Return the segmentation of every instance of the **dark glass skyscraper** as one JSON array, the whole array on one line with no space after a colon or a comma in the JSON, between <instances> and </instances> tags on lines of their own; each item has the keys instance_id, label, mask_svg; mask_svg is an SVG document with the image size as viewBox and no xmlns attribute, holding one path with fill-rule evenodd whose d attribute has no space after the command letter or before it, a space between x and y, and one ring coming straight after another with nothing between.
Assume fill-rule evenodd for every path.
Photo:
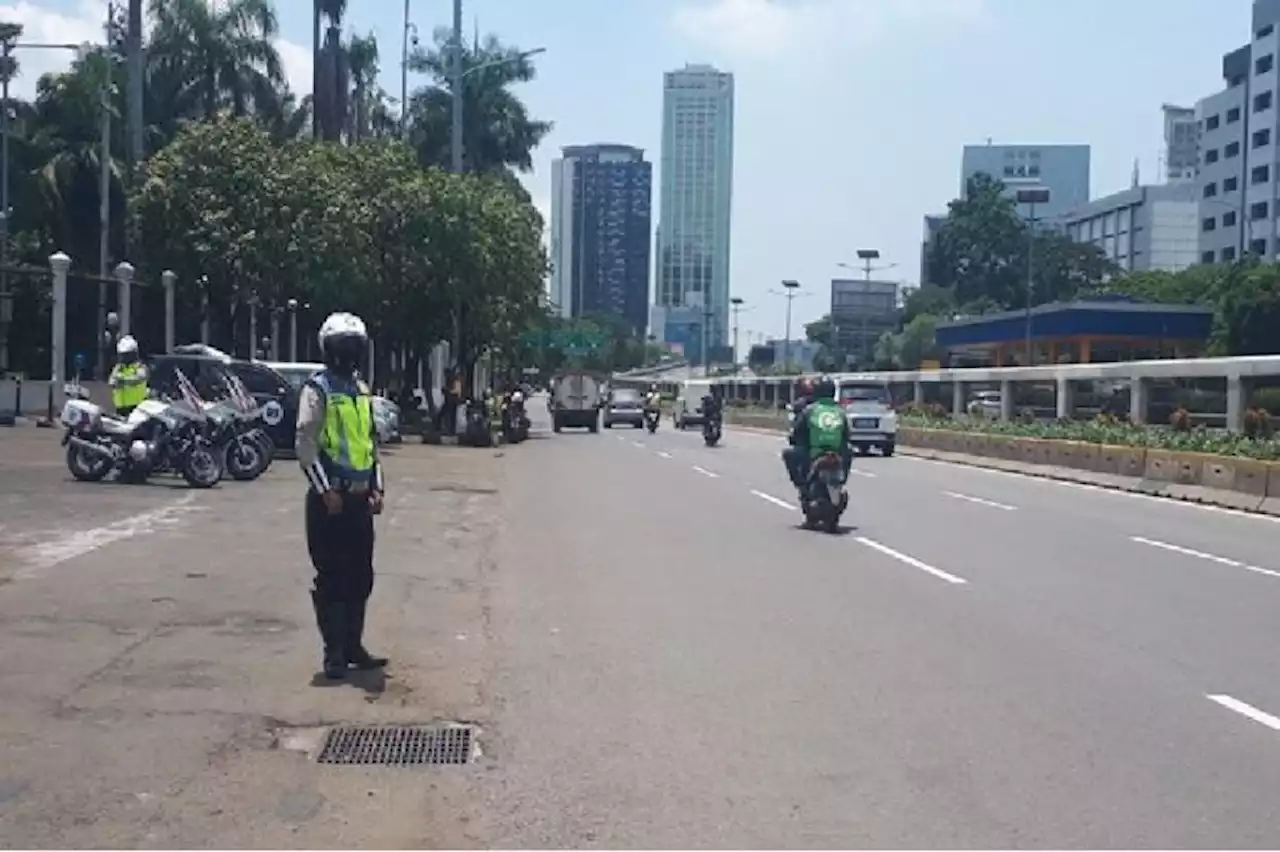
<instances>
[{"instance_id":1,"label":"dark glass skyscraper","mask_svg":"<svg viewBox=\"0 0 1280 852\"><path fill-rule=\"evenodd\" d=\"M562 148L562 159L554 161L551 221L551 298L562 316L579 316L592 313L612 314L623 318L637 336L644 336L647 327L651 233L652 168L641 149L622 145L603 144Z\"/></svg>"}]
</instances>

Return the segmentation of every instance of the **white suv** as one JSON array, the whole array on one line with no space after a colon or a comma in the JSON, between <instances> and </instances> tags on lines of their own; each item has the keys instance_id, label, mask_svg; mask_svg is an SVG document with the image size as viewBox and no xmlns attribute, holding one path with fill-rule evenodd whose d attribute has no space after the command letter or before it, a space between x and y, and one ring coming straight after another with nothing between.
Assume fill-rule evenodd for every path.
<instances>
[{"instance_id":1,"label":"white suv","mask_svg":"<svg viewBox=\"0 0 1280 852\"><path fill-rule=\"evenodd\" d=\"M874 378L855 378L839 379L837 390L837 401L846 411L854 444L862 454L867 454L873 447L878 448L885 457L892 456L896 448L897 417L892 405L892 399L888 383Z\"/></svg>"}]
</instances>

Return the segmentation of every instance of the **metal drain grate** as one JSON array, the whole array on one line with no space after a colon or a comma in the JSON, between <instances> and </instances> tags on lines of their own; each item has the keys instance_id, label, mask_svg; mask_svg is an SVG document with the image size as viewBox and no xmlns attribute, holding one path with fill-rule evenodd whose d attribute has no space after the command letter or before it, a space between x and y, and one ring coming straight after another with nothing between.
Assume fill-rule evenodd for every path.
<instances>
[{"instance_id":1,"label":"metal drain grate","mask_svg":"<svg viewBox=\"0 0 1280 852\"><path fill-rule=\"evenodd\" d=\"M384 766L461 765L469 763L472 756L474 728L462 725L443 726L347 726L334 728L329 731L318 759L321 764Z\"/></svg>"}]
</instances>

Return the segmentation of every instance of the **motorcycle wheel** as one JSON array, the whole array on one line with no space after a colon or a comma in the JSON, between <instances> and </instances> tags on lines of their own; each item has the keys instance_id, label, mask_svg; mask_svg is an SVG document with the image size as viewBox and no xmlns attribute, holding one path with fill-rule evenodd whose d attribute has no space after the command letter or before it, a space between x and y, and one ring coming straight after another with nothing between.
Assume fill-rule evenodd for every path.
<instances>
[{"instance_id":1,"label":"motorcycle wheel","mask_svg":"<svg viewBox=\"0 0 1280 852\"><path fill-rule=\"evenodd\" d=\"M91 452L69 444L66 451L66 461L69 472L77 481L94 482L101 481L112 470L113 464L111 459Z\"/></svg>"},{"instance_id":2,"label":"motorcycle wheel","mask_svg":"<svg viewBox=\"0 0 1280 852\"><path fill-rule=\"evenodd\" d=\"M839 514L835 506L830 506L822 521L822 529L828 534L836 534L839 530Z\"/></svg>"},{"instance_id":3,"label":"motorcycle wheel","mask_svg":"<svg viewBox=\"0 0 1280 852\"><path fill-rule=\"evenodd\" d=\"M190 487L202 489L211 488L222 479L223 469L217 452L206 441L197 441L181 460L181 474Z\"/></svg>"},{"instance_id":4,"label":"motorcycle wheel","mask_svg":"<svg viewBox=\"0 0 1280 852\"><path fill-rule=\"evenodd\" d=\"M259 430L251 433L251 438L259 447L266 458L266 464L269 465L274 458L276 448L274 443L268 435L264 432Z\"/></svg>"},{"instance_id":5,"label":"motorcycle wheel","mask_svg":"<svg viewBox=\"0 0 1280 852\"><path fill-rule=\"evenodd\" d=\"M262 451L260 444L250 439L238 438L228 442L224 447L223 462L226 471L235 481L251 481L257 478L264 472L269 461Z\"/></svg>"}]
</instances>

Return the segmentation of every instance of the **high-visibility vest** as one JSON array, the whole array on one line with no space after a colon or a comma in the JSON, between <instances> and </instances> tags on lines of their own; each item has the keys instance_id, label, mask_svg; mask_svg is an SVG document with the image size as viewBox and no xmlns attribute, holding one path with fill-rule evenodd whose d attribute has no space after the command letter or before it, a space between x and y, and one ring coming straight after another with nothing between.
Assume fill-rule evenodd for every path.
<instances>
[{"instance_id":1,"label":"high-visibility vest","mask_svg":"<svg viewBox=\"0 0 1280 852\"><path fill-rule=\"evenodd\" d=\"M375 441L373 435L373 409L371 397L365 387L356 380L345 380L334 377L327 371L323 371L309 381L323 394L325 401L325 417L319 443L320 460L328 474L354 482L365 482L372 478L375 455Z\"/></svg>"},{"instance_id":2,"label":"high-visibility vest","mask_svg":"<svg viewBox=\"0 0 1280 852\"><path fill-rule=\"evenodd\" d=\"M140 362L131 364L117 364L114 368L112 374L113 385L112 390L112 403L117 410L135 407L146 399L148 394L148 386L145 368Z\"/></svg>"}]
</instances>

